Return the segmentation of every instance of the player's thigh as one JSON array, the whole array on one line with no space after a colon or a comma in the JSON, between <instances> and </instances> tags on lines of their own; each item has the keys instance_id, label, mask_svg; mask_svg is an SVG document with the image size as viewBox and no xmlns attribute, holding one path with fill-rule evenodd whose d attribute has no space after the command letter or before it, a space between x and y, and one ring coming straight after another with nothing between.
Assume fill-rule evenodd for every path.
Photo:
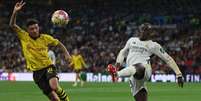
<instances>
[{"instance_id":1,"label":"player's thigh","mask_svg":"<svg viewBox=\"0 0 201 101\"><path fill-rule=\"evenodd\" d=\"M49 66L49 68L47 68L46 76L48 81L49 81L49 84L52 89L55 90L57 89L59 85L58 82L57 69L56 67L52 65L53 66Z\"/></svg>"},{"instance_id":2,"label":"player's thigh","mask_svg":"<svg viewBox=\"0 0 201 101\"><path fill-rule=\"evenodd\" d=\"M49 79L49 83L50 87L54 90L57 90L59 86L58 79L57 77L51 77L53 78Z\"/></svg>"},{"instance_id":3,"label":"player's thigh","mask_svg":"<svg viewBox=\"0 0 201 101\"><path fill-rule=\"evenodd\" d=\"M134 65L136 71L137 72L133 75L135 79L140 80L144 78L145 74L145 66L143 64L139 63Z\"/></svg>"},{"instance_id":4,"label":"player's thigh","mask_svg":"<svg viewBox=\"0 0 201 101\"><path fill-rule=\"evenodd\" d=\"M50 87L48 79L46 77L46 71L44 68L43 70L37 71L36 70L33 74L34 81L37 85L42 91L46 96L50 96L49 95L52 91L51 87Z\"/></svg>"},{"instance_id":5,"label":"player's thigh","mask_svg":"<svg viewBox=\"0 0 201 101\"><path fill-rule=\"evenodd\" d=\"M50 65L46 70L46 75L47 79L50 79L54 77L58 78L57 73L57 67L53 65Z\"/></svg>"}]
</instances>

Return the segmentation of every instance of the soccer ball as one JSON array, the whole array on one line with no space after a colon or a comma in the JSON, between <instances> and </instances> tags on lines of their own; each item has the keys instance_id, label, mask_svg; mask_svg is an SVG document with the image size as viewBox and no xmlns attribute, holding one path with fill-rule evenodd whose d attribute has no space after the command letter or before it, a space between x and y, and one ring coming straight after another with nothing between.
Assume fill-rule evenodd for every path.
<instances>
[{"instance_id":1,"label":"soccer ball","mask_svg":"<svg viewBox=\"0 0 201 101\"><path fill-rule=\"evenodd\" d=\"M59 10L55 11L52 15L51 20L54 25L59 26L63 26L67 24L68 24L69 20L69 18L68 13L63 10Z\"/></svg>"}]
</instances>

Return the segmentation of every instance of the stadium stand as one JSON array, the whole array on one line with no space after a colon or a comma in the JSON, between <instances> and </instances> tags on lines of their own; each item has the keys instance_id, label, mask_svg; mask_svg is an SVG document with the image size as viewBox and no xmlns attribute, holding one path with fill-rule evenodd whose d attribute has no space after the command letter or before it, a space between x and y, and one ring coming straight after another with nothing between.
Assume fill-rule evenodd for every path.
<instances>
[{"instance_id":1,"label":"stadium stand","mask_svg":"<svg viewBox=\"0 0 201 101\"><path fill-rule=\"evenodd\" d=\"M23 27L26 25L24 21L30 17L37 18L40 22L42 32L46 32L61 40L67 47L71 53L74 48L79 48L84 57L88 67L87 71L92 72L105 72L106 65L110 63L115 63L116 56L118 52L123 46L128 38L134 35L135 37L135 31L138 25L144 22L149 22L154 25L154 40L162 44L165 49L174 58L181 68L183 73L201 73L201 30L200 17L201 1L183 0L180 1L176 0L128 0L124 2L120 0L106 0L103 2L100 0L69 0L68 2L64 0L60 2L56 0L45 0L34 2L34 0L30 0L26 7L26 9L17 16L17 23ZM25 68L26 65L20 49L20 44L15 33L10 29L8 25L9 21L8 17L10 17L13 4L10 0L1 0L0 8L2 12L0 14L0 54L0 68L5 67L15 72L27 72ZM71 19L70 23L64 28L60 28L52 25L49 18L55 9L63 9L69 12ZM153 73L171 73L173 72L156 57L153 57L152 61L153 69ZM72 71L60 57L62 57L59 50L56 50L57 60L57 65L61 68L60 72L70 72ZM93 3L98 2L100 3Z\"/></svg>"}]
</instances>

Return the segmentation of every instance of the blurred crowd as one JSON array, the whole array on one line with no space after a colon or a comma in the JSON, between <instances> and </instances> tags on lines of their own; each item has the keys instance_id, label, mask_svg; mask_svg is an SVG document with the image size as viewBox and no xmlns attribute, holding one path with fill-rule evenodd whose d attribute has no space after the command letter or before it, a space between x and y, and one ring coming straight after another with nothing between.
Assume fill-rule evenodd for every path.
<instances>
[{"instance_id":1,"label":"blurred crowd","mask_svg":"<svg viewBox=\"0 0 201 101\"><path fill-rule=\"evenodd\" d=\"M125 44L127 40L131 37L137 36L136 31L138 25L144 22L149 22L154 25L154 35L153 40L161 44L164 48L175 60L181 69L183 73L201 73L201 30L199 12L191 12L200 8L192 3L190 8L180 5L178 9L175 5L175 11L172 11L174 5L165 9L162 8L158 9L148 3L143 3L144 0L140 1L137 6L136 2L132 4L130 3L121 4L121 1L114 2L104 2L99 5L96 5L92 3L80 4L76 4L76 6L69 6L67 7L63 4L51 3L50 0L48 4L27 3L23 11L18 14L17 19L17 24L24 28L25 28L26 19L31 18L35 18L40 21L41 31L50 34L65 44L70 53L77 47L85 60L87 65L86 71L96 73L100 72L104 74L107 64L112 63L114 64L117 55L119 51ZM0 8L3 12L0 13L0 48L1 46L0 55L0 68L4 68L12 70L14 72L27 72L25 60L21 51L20 43L15 33L10 29L8 25L14 2L9 1L5 1L3 6L0 3ZM50 17L54 10L61 8L69 12L70 17L70 21L68 25L64 27L58 27L51 24ZM154 56L152 60L153 73L173 73L171 69L158 58ZM53 48L57 58L56 65L60 68L60 72L71 72L72 70L64 60L60 50ZM150 5L152 9L147 9ZM132 2L132 0L128 0L128 2Z\"/></svg>"}]
</instances>

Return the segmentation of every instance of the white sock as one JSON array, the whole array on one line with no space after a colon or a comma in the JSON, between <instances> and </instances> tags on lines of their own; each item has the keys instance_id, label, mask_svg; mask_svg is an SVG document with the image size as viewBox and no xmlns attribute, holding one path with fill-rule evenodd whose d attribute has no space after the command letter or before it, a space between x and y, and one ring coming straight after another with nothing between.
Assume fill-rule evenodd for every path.
<instances>
[{"instance_id":1,"label":"white sock","mask_svg":"<svg viewBox=\"0 0 201 101\"><path fill-rule=\"evenodd\" d=\"M125 77L133 75L136 73L136 70L134 66L131 66L127 67L117 72L117 76L120 77Z\"/></svg>"}]
</instances>

